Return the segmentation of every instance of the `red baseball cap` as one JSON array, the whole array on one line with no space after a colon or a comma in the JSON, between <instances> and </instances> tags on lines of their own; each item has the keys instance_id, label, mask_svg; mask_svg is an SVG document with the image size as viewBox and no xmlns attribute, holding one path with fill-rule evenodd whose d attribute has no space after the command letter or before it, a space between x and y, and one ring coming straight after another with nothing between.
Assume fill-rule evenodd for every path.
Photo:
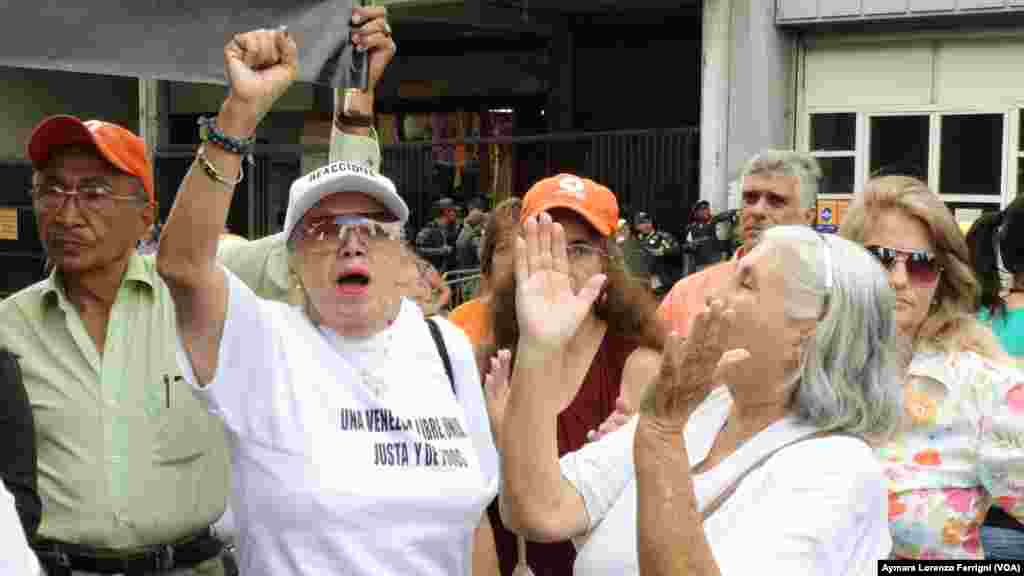
<instances>
[{"instance_id":1,"label":"red baseball cap","mask_svg":"<svg viewBox=\"0 0 1024 576\"><path fill-rule=\"evenodd\" d=\"M604 237L609 237L617 228L619 216L619 208L615 196L607 187L588 179L569 174L561 174L538 181L530 188L522 200L521 222L542 212L557 208L566 208L580 215Z\"/></svg>"},{"instance_id":2,"label":"red baseball cap","mask_svg":"<svg viewBox=\"0 0 1024 576\"><path fill-rule=\"evenodd\" d=\"M79 144L94 146L104 158L120 171L140 179L151 202L155 202L155 195L152 166L147 157L145 142L132 132L118 125L98 120L83 121L75 116L67 115L55 115L42 120L34 129L28 143L28 155L35 169L40 170L49 162L51 149L55 147Z\"/></svg>"}]
</instances>

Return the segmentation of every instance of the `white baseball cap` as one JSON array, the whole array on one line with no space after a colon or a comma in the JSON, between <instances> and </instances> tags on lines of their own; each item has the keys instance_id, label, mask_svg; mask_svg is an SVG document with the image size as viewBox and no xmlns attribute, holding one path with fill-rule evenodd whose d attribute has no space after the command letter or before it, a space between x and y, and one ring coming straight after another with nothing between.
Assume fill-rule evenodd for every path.
<instances>
[{"instance_id":1,"label":"white baseball cap","mask_svg":"<svg viewBox=\"0 0 1024 576\"><path fill-rule=\"evenodd\" d=\"M398 222L404 225L409 215L408 206L398 194L394 182L361 163L345 161L338 161L313 171L294 181L289 191L289 202L286 213L283 232L289 240L294 230L307 211L325 197L337 193L362 193L378 201L385 206Z\"/></svg>"}]
</instances>

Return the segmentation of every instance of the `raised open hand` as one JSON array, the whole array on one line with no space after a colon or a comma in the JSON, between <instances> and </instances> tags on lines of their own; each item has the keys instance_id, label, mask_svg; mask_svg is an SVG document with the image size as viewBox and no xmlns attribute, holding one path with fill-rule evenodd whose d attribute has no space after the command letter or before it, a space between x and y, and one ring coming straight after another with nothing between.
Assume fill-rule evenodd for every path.
<instances>
[{"instance_id":1,"label":"raised open hand","mask_svg":"<svg viewBox=\"0 0 1024 576\"><path fill-rule=\"evenodd\" d=\"M501 448L499 434L503 427L505 409L510 391L509 383L511 368L511 352L505 348L497 352L490 360L490 367L484 379L485 400L491 428L497 448Z\"/></svg>"},{"instance_id":2,"label":"raised open hand","mask_svg":"<svg viewBox=\"0 0 1024 576\"><path fill-rule=\"evenodd\" d=\"M735 314L720 300L712 300L706 309L697 315L692 326L689 338L681 338L675 333L670 334L665 346L660 374L653 384L644 390L640 410L642 417L656 423L661 428L680 434L693 411L723 379L727 379L730 372L749 357L749 353L742 349L726 350L727 339Z\"/></svg>"},{"instance_id":3,"label":"raised open hand","mask_svg":"<svg viewBox=\"0 0 1024 576\"><path fill-rule=\"evenodd\" d=\"M298 56L296 43L284 28L275 30L260 29L237 35L225 46L224 52L226 72L230 86L229 102L233 104L235 112L242 116L238 120L247 124L244 128L254 131L260 120L269 112L273 105L290 87L298 73ZM235 127L220 127L226 129Z\"/></svg>"},{"instance_id":4,"label":"raised open hand","mask_svg":"<svg viewBox=\"0 0 1024 576\"><path fill-rule=\"evenodd\" d=\"M525 237L516 240L516 311L520 334L520 345L548 351L563 352L600 294L606 278L604 274L592 276L577 294L573 291L569 269L565 234L561 225L553 222L548 213L542 213L537 217L528 218L525 225Z\"/></svg>"},{"instance_id":5,"label":"raised open hand","mask_svg":"<svg viewBox=\"0 0 1024 576\"><path fill-rule=\"evenodd\" d=\"M618 429L627 424L636 411L631 407L626 399L620 396L616 401L614 411L600 424L598 428L588 431L586 438L588 442L595 442Z\"/></svg>"}]
</instances>

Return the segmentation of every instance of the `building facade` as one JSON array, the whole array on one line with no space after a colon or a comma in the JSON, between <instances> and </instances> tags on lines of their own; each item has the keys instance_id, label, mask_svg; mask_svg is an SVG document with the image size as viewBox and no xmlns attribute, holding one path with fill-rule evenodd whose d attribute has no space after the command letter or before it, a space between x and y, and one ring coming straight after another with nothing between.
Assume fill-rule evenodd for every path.
<instances>
[{"instance_id":1,"label":"building facade","mask_svg":"<svg viewBox=\"0 0 1024 576\"><path fill-rule=\"evenodd\" d=\"M789 40L793 77L793 145L818 157L825 172L824 199L840 206L874 174L903 173L919 176L941 194L963 226L974 220L981 211L1000 209L1024 189L1022 177L1024 80L1013 68L1024 54L1024 1L1014 0L776 0L774 27ZM790 109L783 109L779 116L788 117Z\"/></svg>"}]
</instances>

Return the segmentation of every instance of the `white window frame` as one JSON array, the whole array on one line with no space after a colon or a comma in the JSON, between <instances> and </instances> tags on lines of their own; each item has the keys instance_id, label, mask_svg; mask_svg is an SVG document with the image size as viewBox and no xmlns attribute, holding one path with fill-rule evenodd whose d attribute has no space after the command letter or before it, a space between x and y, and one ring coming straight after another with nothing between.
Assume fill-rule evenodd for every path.
<instances>
[{"instance_id":1,"label":"white window frame","mask_svg":"<svg viewBox=\"0 0 1024 576\"><path fill-rule=\"evenodd\" d=\"M1019 134L1019 119L1024 106L1024 102L1020 102L1011 108L989 106L973 108L938 106L844 107L823 107L805 108L799 116L801 123L797 132L797 149L817 157L848 156L848 152L814 151L809 149L811 133L811 117L817 114L856 114L854 191L860 191L869 177L870 131L870 119L874 117L895 116L929 116L928 180L930 184L939 182L941 166L941 117L952 115L995 114L1003 115L1003 149L1000 180L1000 193L996 195L942 194L943 200L949 203L971 203L988 204L1003 208L1017 195L1017 170L1024 156L1024 146L1019 145L1024 134ZM851 200L855 194L820 194L820 200Z\"/></svg>"},{"instance_id":2,"label":"white window frame","mask_svg":"<svg viewBox=\"0 0 1024 576\"><path fill-rule=\"evenodd\" d=\"M804 140L804 150L809 152L814 158L848 158L852 157L854 160L854 185L855 189L859 189L859 185L857 181L858 165L859 160L857 147L860 141L859 127L859 114L848 112L835 112L838 114L853 114L855 123L854 132L854 148L850 150L809 150L811 138L811 123L809 115L806 124L806 134ZM841 194L820 194L819 197L826 199L839 196L846 196ZM832 112L824 112L818 111L813 114L829 114Z\"/></svg>"},{"instance_id":3,"label":"white window frame","mask_svg":"<svg viewBox=\"0 0 1024 576\"><path fill-rule=\"evenodd\" d=\"M941 182L941 157L941 118L947 116L980 115L1001 115L1003 121L1002 134L1003 138L1002 147L1003 153L1001 158L1000 167L1001 173L999 195L951 195L943 194L943 198L955 196L963 200L952 200L956 202L969 202L1005 205L1004 201L1008 196L1009 165L1008 161L1010 154L1009 121L1010 114L1008 110L994 111L971 110L967 111L939 112L932 117L932 135L938 142L933 151L936 165L934 172L931 172L931 156L929 161L930 167L929 182Z\"/></svg>"}]
</instances>

